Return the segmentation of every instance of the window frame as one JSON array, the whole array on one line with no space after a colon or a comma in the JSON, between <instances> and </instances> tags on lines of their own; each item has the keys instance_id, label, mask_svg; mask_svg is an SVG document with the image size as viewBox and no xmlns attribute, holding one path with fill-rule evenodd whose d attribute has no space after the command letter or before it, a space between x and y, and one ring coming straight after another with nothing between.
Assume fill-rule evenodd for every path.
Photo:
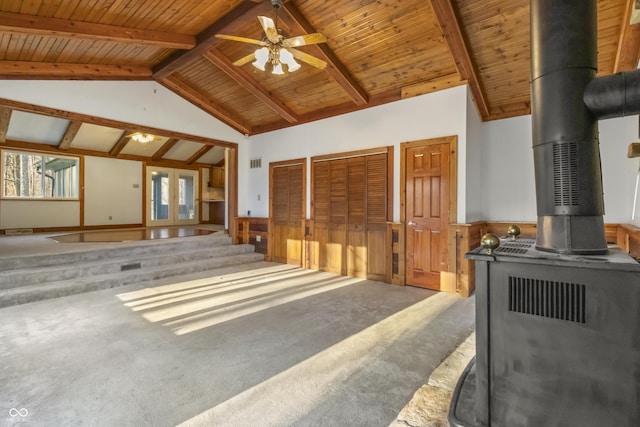
<instances>
[{"instance_id":1,"label":"window frame","mask_svg":"<svg viewBox=\"0 0 640 427\"><path fill-rule=\"evenodd\" d=\"M0 199L8 201L80 201L82 185L81 183L82 171L82 159L80 156L68 155L60 155L56 153L8 148L4 148L0 150L0 175L1 173L0 183L2 186L0 193ZM44 194L44 185L42 185L44 178L42 174L40 189L41 187L41 192L40 196L28 197L30 196L9 196L5 195L5 159L8 154L14 154L40 157L43 165L45 158L66 159L75 161L76 172L75 187L75 196L71 197L58 196L54 197L46 197Z\"/></svg>"}]
</instances>

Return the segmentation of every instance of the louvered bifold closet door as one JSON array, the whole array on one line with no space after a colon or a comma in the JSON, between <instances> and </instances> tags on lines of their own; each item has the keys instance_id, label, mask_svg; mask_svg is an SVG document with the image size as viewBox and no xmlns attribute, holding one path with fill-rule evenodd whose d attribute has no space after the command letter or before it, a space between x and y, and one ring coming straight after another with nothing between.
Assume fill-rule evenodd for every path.
<instances>
[{"instance_id":1,"label":"louvered bifold closet door","mask_svg":"<svg viewBox=\"0 0 640 427\"><path fill-rule=\"evenodd\" d=\"M385 270L387 263L387 237L388 185L387 154L380 154L367 157L367 184L366 189L367 193L366 224L366 229L367 237L366 242L367 252L367 278L374 280L385 281Z\"/></svg>"},{"instance_id":2,"label":"louvered bifold closet door","mask_svg":"<svg viewBox=\"0 0 640 427\"><path fill-rule=\"evenodd\" d=\"M340 159L317 163L314 168L318 173L315 178L315 189L317 198L314 199L316 203L315 232L318 243L319 270L325 271L337 274L347 274L344 261L346 245L346 229L347 203L346 160Z\"/></svg>"},{"instance_id":3,"label":"louvered bifold closet door","mask_svg":"<svg viewBox=\"0 0 640 427\"><path fill-rule=\"evenodd\" d=\"M302 165L292 165L273 168L272 175L273 182L272 209L272 217L273 261L295 265L302 266L303 256L304 230L304 213L303 206L304 200L303 191L304 179L303 175L304 171Z\"/></svg>"},{"instance_id":4,"label":"louvered bifold closet door","mask_svg":"<svg viewBox=\"0 0 640 427\"><path fill-rule=\"evenodd\" d=\"M347 268L347 275L355 277L367 277L367 253L366 234L367 178L366 174L367 168L367 161L366 157L357 157L348 159L347 177L348 181L348 206L347 239L348 246L346 252L347 258L346 262Z\"/></svg>"},{"instance_id":5,"label":"louvered bifold closet door","mask_svg":"<svg viewBox=\"0 0 640 427\"><path fill-rule=\"evenodd\" d=\"M318 256L317 269L324 271L357 277L384 280L386 261L385 255L386 245L387 185L387 154L357 156L341 159L318 161L313 164L313 173L314 177L313 196L314 209L313 214L314 234Z\"/></svg>"}]
</instances>

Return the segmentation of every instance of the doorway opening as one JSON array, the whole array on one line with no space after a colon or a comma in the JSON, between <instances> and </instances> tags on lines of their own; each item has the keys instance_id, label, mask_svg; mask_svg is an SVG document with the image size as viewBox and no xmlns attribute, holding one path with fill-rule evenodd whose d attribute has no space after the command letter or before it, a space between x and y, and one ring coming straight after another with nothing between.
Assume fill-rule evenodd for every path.
<instances>
[{"instance_id":1,"label":"doorway opening","mask_svg":"<svg viewBox=\"0 0 640 427\"><path fill-rule=\"evenodd\" d=\"M147 189L146 193L147 203L147 225L152 226L189 224L197 224L199 220L198 197L198 171L166 168L148 166L146 175Z\"/></svg>"}]
</instances>

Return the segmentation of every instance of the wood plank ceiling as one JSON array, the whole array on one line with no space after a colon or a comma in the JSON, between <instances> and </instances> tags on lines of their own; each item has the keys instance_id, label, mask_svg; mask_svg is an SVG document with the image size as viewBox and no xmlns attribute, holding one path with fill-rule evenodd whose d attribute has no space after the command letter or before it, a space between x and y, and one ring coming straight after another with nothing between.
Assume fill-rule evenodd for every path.
<instances>
[{"instance_id":1,"label":"wood plank ceiling","mask_svg":"<svg viewBox=\"0 0 640 427\"><path fill-rule=\"evenodd\" d=\"M323 71L304 63L301 69L281 77L258 70L249 63L238 67L231 63L252 53L257 46L215 38L217 32L261 40L264 34L256 16L275 16L270 0L224 0L203 2L198 0L47 0L0 1L0 79L36 79L155 80L245 135L254 135L467 83L483 121L528 114L529 110L529 0L288 0L278 14L278 28L289 37L321 31L328 39L327 43L298 48L329 63ZM640 58L640 30L629 22L635 6L635 0L598 0L598 35L599 75L635 69Z\"/></svg>"}]
</instances>

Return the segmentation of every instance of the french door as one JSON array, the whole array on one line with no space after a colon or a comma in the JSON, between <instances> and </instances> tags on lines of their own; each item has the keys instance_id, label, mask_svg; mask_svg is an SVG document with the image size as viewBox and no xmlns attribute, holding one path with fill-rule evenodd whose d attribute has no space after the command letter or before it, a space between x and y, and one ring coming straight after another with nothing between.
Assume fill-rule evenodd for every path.
<instances>
[{"instance_id":1,"label":"french door","mask_svg":"<svg viewBox=\"0 0 640 427\"><path fill-rule=\"evenodd\" d=\"M195 224L199 223L198 212L198 171L155 167L149 166L146 173L147 191L147 225L152 226L170 225Z\"/></svg>"}]
</instances>

